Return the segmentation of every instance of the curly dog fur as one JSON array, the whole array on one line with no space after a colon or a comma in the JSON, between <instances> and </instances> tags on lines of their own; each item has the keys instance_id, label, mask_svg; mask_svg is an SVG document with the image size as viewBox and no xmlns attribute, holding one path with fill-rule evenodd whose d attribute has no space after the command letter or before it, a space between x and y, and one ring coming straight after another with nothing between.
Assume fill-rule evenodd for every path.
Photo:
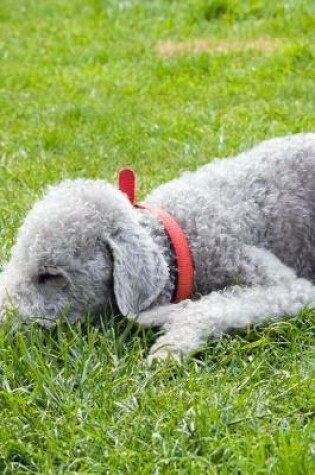
<instances>
[{"instance_id":1,"label":"curly dog fur","mask_svg":"<svg viewBox=\"0 0 315 475\"><path fill-rule=\"evenodd\" d=\"M24 321L37 320L44 325L51 325L62 313L72 322L82 320L89 313L98 316L110 306L117 305L120 313L146 326L160 326L164 331L153 346L149 357L165 358L170 352L175 356L186 355L200 348L211 335L220 335L229 330L293 314L314 301L314 287L311 281L315 273L315 133L305 133L269 140L234 158L214 161L198 170L158 187L145 201L165 209L179 222L189 241L195 264L195 287L192 299L170 305L176 278L172 249L161 225L148 211L134 209L125 196L113 186L101 180L68 180L50 188L41 200L31 209L19 231L12 255L1 276L0 289L0 312L3 320L10 306L17 308Z\"/></svg>"}]
</instances>

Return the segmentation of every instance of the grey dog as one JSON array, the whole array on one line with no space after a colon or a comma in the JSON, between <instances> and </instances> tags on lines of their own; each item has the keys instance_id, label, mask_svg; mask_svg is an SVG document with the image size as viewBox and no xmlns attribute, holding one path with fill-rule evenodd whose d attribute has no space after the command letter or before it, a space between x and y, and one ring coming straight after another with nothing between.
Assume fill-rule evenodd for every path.
<instances>
[{"instance_id":1,"label":"grey dog","mask_svg":"<svg viewBox=\"0 0 315 475\"><path fill-rule=\"evenodd\" d=\"M146 326L161 327L163 332L151 349L149 358L166 358L170 353L177 357L196 351L212 336L221 335L230 330L294 314L314 301L315 289L311 281L315 274L315 133L305 133L269 140L231 159L217 159L205 166L157 188L144 200L165 210L177 220L188 239L194 262L194 291L191 299L175 304L170 304L176 280L176 268L172 247L160 222L148 211L134 208L123 193L103 180L68 180L49 188L43 198L31 209L19 231L11 257L2 274L0 284L0 315L3 320L13 305L25 322L37 320L44 325L51 325L62 313L72 322L84 319L88 313L98 316L116 304L121 314Z\"/></svg>"}]
</instances>

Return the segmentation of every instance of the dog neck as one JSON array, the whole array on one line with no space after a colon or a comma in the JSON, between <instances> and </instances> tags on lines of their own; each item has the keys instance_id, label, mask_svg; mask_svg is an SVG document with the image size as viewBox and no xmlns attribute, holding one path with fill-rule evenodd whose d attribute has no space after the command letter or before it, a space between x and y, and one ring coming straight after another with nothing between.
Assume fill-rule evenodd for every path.
<instances>
[{"instance_id":1,"label":"dog neck","mask_svg":"<svg viewBox=\"0 0 315 475\"><path fill-rule=\"evenodd\" d=\"M176 259L172 244L166 233L164 228L160 221L149 211L145 209L139 209L135 212L139 213L140 219L140 225L147 231L158 246L165 261L169 269L169 278L164 288L155 302L154 305L163 305L172 302L176 289L176 274L177 272Z\"/></svg>"},{"instance_id":2,"label":"dog neck","mask_svg":"<svg viewBox=\"0 0 315 475\"><path fill-rule=\"evenodd\" d=\"M136 198L136 175L131 168L122 168L119 173L119 190L126 195L132 205L139 210L149 211L153 218L149 223L145 221L143 225L149 229L151 236L159 246L168 266L172 293L171 300L169 298L168 285L164 293L167 298L167 302L171 301L175 303L191 297L194 285L194 265L192 256L187 239L180 226L174 218L166 211L157 207L149 205L145 203L137 203ZM163 304L165 301L155 303ZM145 215L149 219L147 213Z\"/></svg>"}]
</instances>

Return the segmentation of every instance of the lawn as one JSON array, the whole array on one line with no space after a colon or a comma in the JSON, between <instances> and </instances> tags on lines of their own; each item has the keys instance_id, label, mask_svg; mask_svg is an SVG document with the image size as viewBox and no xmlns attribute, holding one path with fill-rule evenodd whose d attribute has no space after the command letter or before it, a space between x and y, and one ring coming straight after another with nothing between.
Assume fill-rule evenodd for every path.
<instances>
[{"instance_id":1,"label":"lawn","mask_svg":"<svg viewBox=\"0 0 315 475\"><path fill-rule=\"evenodd\" d=\"M195 169L215 156L222 157L241 151L263 139L315 128L315 9L313 0L262 1L220 0L0 0L0 235L1 239L0 262L8 257L16 231L26 212L47 184L69 177L101 177L115 182L120 166L132 165L138 173L142 197L153 187L187 169ZM50 333L34 326L15 332L8 327L0 329L0 474L265 474L294 475L315 473L315 313L307 309L291 319L210 342L201 357L179 366L171 363L149 369L143 361L155 334L104 321L98 329L90 324L71 328L60 325Z\"/></svg>"}]
</instances>

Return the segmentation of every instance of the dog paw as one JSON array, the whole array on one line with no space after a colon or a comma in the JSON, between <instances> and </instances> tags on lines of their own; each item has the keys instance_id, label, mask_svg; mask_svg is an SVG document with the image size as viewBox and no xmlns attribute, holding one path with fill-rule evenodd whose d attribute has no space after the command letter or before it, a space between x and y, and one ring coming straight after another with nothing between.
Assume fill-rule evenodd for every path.
<instances>
[{"instance_id":1,"label":"dog paw","mask_svg":"<svg viewBox=\"0 0 315 475\"><path fill-rule=\"evenodd\" d=\"M146 360L149 366L162 365L166 363L172 362L173 363L180 364L182 360L181 357L180 353L178 353L168 350L164 350L162 349L160 350L149 354Z\"/></svg>"}]
</instances>

